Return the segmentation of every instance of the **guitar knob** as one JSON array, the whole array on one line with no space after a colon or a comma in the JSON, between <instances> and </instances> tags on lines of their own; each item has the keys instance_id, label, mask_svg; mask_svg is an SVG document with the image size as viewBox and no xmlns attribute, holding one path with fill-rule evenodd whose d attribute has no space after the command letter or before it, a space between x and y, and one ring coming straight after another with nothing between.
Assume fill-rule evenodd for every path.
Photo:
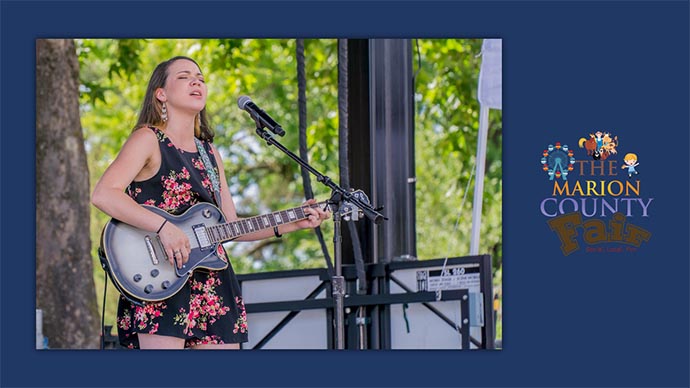
<instances>
[{"instance_id":1,"label":"guitar knob","mask_svg":"<svg viewBox=\"0 0 690 388\"><path fill-rule=\"evenodd\" d=\"M164 289L168 289L170 286L170 282L166 280L167 281L164 281L161 285L162 288Z\"/></svg>"},{"instance_id":2,"label":"guitar knob","mask_svg":"<svg viewBox=\"0 0 690 388\"><path fill-rule=\"evenodd\" d=\"M159 274L159 270L155 269L153 269L150 273L151 276L153 277L157 277Z\"/></svg>"},{"instance_id":3,"label":"guitar knob","mask_svg":"<svg viewBox=\"0 0 690 388\"><path fill-rule=\"evenodd\" d=\"M153 285L150 284L148 285L144 288L144 292L147 294L150 294L153 290Z\"/></svg>"},{"instance_id":4,"label":"guitar knob","mask_svg":"<svg viewBox=\"0 0 690 388\"><path fill-rule=\"evenodd\" d=\"M140 274L136 274L133 276L133 280L136 282L137 282L141 281L142 277L142 275Z\"/></svg>"}]
</instances>

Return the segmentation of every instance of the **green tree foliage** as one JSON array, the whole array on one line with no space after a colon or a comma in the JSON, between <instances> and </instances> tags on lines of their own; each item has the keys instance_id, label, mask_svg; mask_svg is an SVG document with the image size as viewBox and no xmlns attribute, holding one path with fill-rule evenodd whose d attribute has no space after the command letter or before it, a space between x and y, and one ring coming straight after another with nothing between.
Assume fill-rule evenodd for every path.
<instances>
[{"instance_id":1,"label":"green tree foliage","mask_svg":"<svg viewBox=\"0 0 690 388\"><path fill-rule=\"evenodd\" d=\"M417 185L417 234L418 254L420 259L441 258L451 255L469 255L471 222L475 176L477 137L479 126L479 104L477 98L477 85L481 60L480 56L482 40L420 40L414 48L420 56L415 86L417 110L415 134ZM496 268L500 267L501 254L502 154L502 123L501 112L491 110L486 162L480 247L479 252L492 254Z\"/></svg>"},{"instance_id":2,"label":"green tree foliage","mask_svg":"<svg viewBox=\"0 0 690 388\"><path fill-rule=\"evenodd\" d=\"M235 103L239 96L248 95L281 122L288 132L279 142L298 154L298 105L296 42L291 39L197 39L111 40L85 39L77 41L81 70L81 111L92 184L96 182L131 132L138 113L148 79L156 64L175 55L186 55L196 59L204 73L209 89L207 108L216 135L215 143L223 155L230 190L241 216L255 215L300 204L305 199L299 166L280 151L266 145L255 133L254 123ZM416 119L415 126L417 185L417 246L420 259L468 255L473 185L466 185L474 170L479 110L476 93L480 62L481 40L438 40L412 41L415 57ZM333 178L338 178L337 40L307 39L305 43L307 112L307 130L309 161L316 169ZM228 245L237 273L325 267L324 256L313 231L301 231L284 238ZM483 213L481 252L491 253L499 267L501 254L501 112L491 111ZM101 229L109 218L94 208L92 212L92 240L97 248ZM312 180L316 199L326 199L330 194L324 186ZM327 221L322 227L329 246L333 228ZM114 307L109 306L105 321L113 323ZM103 273L99 270L95 278L102 289ZM463 198L468 188L470 192L462 208ZM453 228L460 215L458 229Z\"/></svg>"}]
</instances>

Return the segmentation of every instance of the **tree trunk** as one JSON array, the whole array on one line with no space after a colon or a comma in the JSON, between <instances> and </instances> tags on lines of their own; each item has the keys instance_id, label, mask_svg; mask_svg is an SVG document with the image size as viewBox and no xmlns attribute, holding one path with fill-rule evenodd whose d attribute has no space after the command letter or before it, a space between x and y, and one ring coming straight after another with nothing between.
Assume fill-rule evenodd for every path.
<instances>
[{"instance_id":1,"label":"tree trunk","mask_svg":"<svg viewBox=\"0 0 690 388\"><path fill-rule=\"evenodd\" d=\"M49 339L49 348L98 348L100 341L99 317L93 275L93 266L91 257L89 187L88 169L79 112L79 66L74 41L67 39L41 39L36 42L36 307L43 310L43 334Z\"/></svg>"}]
</instances>

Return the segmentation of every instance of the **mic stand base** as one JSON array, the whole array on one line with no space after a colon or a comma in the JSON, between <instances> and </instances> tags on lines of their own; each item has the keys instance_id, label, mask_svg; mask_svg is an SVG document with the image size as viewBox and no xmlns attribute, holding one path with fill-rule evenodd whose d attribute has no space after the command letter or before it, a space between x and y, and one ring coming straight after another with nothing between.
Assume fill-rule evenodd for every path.
<instances>
[{"instance_id":1,"label":"mic stand base","mask_svg":"<svg viewBox=\"0 0 690 388\"><path fill-rule=\"evenodd\" d=\"M334 300L335 338L335 348L339 350L345 349L344 328L344 308L345 280L342 274L342 235L341 222L342 216L341 212L342 202L340 196L335 193L331 196L331 200L336 206L333 213L334 229L334 258L335 274L332 278L332 292Z\"/></svg>"},{"instance_id":2,"label":"mic stand base","mask_svg":"<svg viewBox=\"0 0 690 388\"><path fill-rule=\"evenodd\" d=\"M343 276L336 275L332 277L332 291L334 300L336 339L336 349L341 350L345 349L344 342L344 310L345 280Z\"/></svg>"}]
</instances>

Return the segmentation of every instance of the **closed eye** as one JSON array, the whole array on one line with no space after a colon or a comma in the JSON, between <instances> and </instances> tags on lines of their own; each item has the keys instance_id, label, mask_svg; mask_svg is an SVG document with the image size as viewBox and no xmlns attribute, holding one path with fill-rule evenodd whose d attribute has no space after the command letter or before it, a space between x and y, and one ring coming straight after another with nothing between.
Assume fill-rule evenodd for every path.
<instances>
[{"instance_id":1,"label":"closed eye","mask_svg":"<svg viewBox=\"0 0 690 388\"><path fill-rule=\"evenodd\" d=\"M190 78L191 77L185 76L179 76L178 79L182 80L186 80ZM197 78L199 82L204 83L205 83L205 80L202 78Z\"/></svg>"}]
</instances>

